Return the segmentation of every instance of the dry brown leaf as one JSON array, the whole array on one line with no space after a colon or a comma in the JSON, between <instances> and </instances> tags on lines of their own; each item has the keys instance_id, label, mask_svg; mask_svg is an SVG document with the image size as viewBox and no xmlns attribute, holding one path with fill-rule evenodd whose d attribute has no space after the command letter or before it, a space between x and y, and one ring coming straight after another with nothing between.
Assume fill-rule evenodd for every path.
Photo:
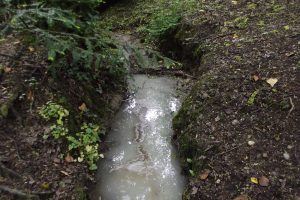
<instances>
[{"instance_id":1,"label":"dry brown leaf","mask_svg":"<svg viewBox=\"0 0 300 200\"><path fill-rule=\"evenodd\" d=\"M248 196L246 195L241 195L235 198L233 199L236 200L249 200Z\"/></svg>"},{"instance_id":2,"label":"dry brown leaf","mask_svg":"<svg viewBox=\"0 0 300 200\"><path fill-rule=\"evenodd\" d=\"M65 156L65 161L71 163L69 162L74 162L74 158L68 153L66 157Z\"/></svg>"},{"instance_id":3,"label":"dry brown leaf","mask_svg":"<svg viewBox=\"0 0 300 200\"><path fill-rule=\"evenodd\" d=\"M4 72L7 73L11 72L12 70L12 68L8 67L4 67Z\"/></svg>"},{"instance_id":4,"label":"dry brown leaf","mask_svg":"<svg viewBox=\"0 0 300 200\"><path fill-rule=\"evenodd\" d=\"M60 171L61 173L67 176L70 176L70 174L65 171Z\"/></svg>"},{"instance_id":5,"label":"dry brown leaf","mask_svg":"<svg viewBox=\"0 0 300 200\"><path fill-rule=\"evenodd\" d=\"M83 112L87 110L86 104L84 103L83 102L81 106L79 106L79 110Z\"/></svg>"},{"instance_id":6,"label":"dry brown leaf","mask_svg":"<svg viewBox=\"0 0 300 200\"><path fill-rule=\"evenodd\" d=\"M36 50L32 47L28 47L28 49L30 52L34 52Z\"/></svg>"},{"instance_id":7,"label":"dry brown leaf","mask_svg":"<svg viewBox=\"0 0 300 200\"><path fill-rule=\"evenodd\" d=\"M201 174L199 178L202 180L206 180L208 177L210 173L210 170L206 169L201 173Z\"/></svg>"},{"instance_id":8,"label":"dry brown leaf","mask_svg":"<svg viewBox=\"0 0 300 200\"><path fill-rule=\"evenodd\" d=\"M264 186L265 187L269 185L269 179L267 177L263 176L262 175L259 179L259 184L260 186Z\"/></svg>"},{"instance_id":9,"label":"dry brown leaf","mask_svg":"<svg viewBox=\"0 0 300 200\"><path fill-rule=\"evenodd\" d=\"M259 79L260 78L256 75L253 75L253 77L254 81L258 81Z\"/></svg>"},{"instance_id":10,"label":"dry brown leaf","mask_svg":"<svg viewBox=\"0 0 300 200\"><path fill-rule=\"evenodd\" d=\"M274 87L274 86L278 81L278 79L276 78L270 78L265 81L272 87Z\"/></svg>"},{"instance_id":11,"label":"dry brown leaf","mask_svg":"<svg viewBox=\"0 0 300 200\"><path fill-rule=\"evenodd\" d=\"M33 102L34 98L34 93L30 90L29 90L27 95L27 99L31 102Z\"/></svg>"}]
</instances>

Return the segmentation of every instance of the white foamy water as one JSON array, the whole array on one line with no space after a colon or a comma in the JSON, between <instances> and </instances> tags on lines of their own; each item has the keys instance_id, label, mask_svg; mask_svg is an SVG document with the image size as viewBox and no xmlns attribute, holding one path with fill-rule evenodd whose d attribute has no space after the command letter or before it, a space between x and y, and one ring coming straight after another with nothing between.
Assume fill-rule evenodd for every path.
<instances>
[{"instance_id":1,"label":"white foamy water","mask_svg":"<svg viewBox=\"0 0 300 200\"><path fill-rule=\"evenodd\" d=\"M172 120L174 113L180 108L180 101L176 96L176 80L165 77L156 77L152 78L145 75L135 75L130 82L130 89L133 94L116 116L113 124L112 129L107 138L107 142L111 142L111 147L109 151L105 153L105 158L100 161L98 168L98 183L93 192L92 199L111 200L180 200L181 198L184 186L184 178L181 174L181 170L175 155L171 142L172 134Z\"/></svg>"}]
</instances>

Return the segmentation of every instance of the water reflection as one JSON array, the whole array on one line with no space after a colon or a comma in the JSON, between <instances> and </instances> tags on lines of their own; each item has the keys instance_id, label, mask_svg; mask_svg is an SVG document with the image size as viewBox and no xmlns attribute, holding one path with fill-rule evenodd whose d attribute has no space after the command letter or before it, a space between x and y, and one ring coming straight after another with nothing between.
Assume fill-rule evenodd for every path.
<instances>
[{"instance_id":1,"label":"water reflection","mask_svg":"<svg viewBox=\"0 0 300 200\"><path fill-rule=\"evenodd\" d=\"M92 199L111 200L177 200L181 199L184 185L184 179L180 172L180 168L177 160L175 160L173 155L174 149L170 143L172 135L171 123L173 115L178 109L180 105L180 101L174 96L175 91L176 81L168 78L151 78L141 75L136 75L130 84L131 90L135 92L124 107L117 115L110 134L108 140L114 143L110 151L105 154L106 159L99 163L98 185L97 185Z\"/></svg>"}]
</instances>

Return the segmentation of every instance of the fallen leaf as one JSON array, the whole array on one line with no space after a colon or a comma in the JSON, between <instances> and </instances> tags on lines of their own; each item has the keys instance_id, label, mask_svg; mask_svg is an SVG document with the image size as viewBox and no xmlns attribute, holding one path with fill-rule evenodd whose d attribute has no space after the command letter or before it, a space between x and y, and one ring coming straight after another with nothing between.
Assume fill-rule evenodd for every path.
<instances>
[{"instance_id":1,"label":"fallen leaf","mask_svg":"<svg viewBox=\"0 0 300 200\"><path fill-rule=\"evenodd\" d=\"M239 37L236 33L233 35L233 39L238 39Z\"/></svg>"},{"instance_id":2,"label":"fallen leaf","mask_svg":"<svg viewBox=\"0 0 300 200\"><path fill-rule=\"evenodd\" d=\"M79 162L83 162L84 159L82 157L78 157L77 160Z\"/></svg>"},{"instance_id":3,"label":"fallen leaf","mask_svg":"<svg viewBox=\"0 0 300 200\"><path fill-rule=\"evenodd\" d=\"M33 102L34 98L34 95L32 91L30 90L29 89L27 96L27 100L30 100L28 101Z\"/></svg>"},{"instance_id":4,"label":"fallen leaf","mask_svg":"<svg viewBox=\"0 0 300 200\"><path fill-rule=\"evenodd\" d=\"M67 176L70 176L70 174L64 171L60 171L61 173Z\"/></svg>"},{"instance_id":5,"label":"fallen leaf","mask_svg":"<svg viewBox=\"0 0 300 200\"><path fill-rule=\"evenodd\" d=\"M283 30L287 30L286 31L290 29L289 25L287 25L283 27L285 29Z\"/></svg>"},{"instance_id":6,"label":"fallen leaf","mask_svg":"<svg viewBox=\"0 0 300 200\"><path fill-rule=\"evenodd\" d=\"M206 180L208 177L210 173L210 170L206 169L201 173L201 174L199 178L202 180Z\"/></svg>"},{"instance_id":7,"label":"fallen leaf","mask_svg":"<svg viewBox=\"0 0 300 200\"><path fill-rule=\"evenodd\" d=\"M28 49L30 52L34 52L36 50L32 47L28 47Z\"/></svg>"},{"instance_id":8,"label":"fallen leaf","mask_svg":"<svg viewBox=\"0 0 300 200\"><path fill-rule=\"evenodd\" d=\"M49 189L50 185L49 183L45 182L41 184L41 188L46 190Z\"/></svg>"},{"instance_id":9,"label":"fallen leaf","mask_svg":"<svg viewBox=\"0 0 300 200\"><path fill-rule=\"evenodd\" d=\"M197 187L193 187L192 189L192 193L190 194L194 195L198 192L198 188Z\"/></svg>"},{"instance_id":10,"label":"fallen leaf","mask_svg":"<svg viewBox=\"0 0 300 200\"><path fill-rule=\"evenodd\" d=\"M68 153L66 157L65 156L65 161L71 163L69 162L74 162L74 158Z\"/></svg>"},{"instance_id":11,"label":"fallen leaf","mask_svg":"<svg viewBox=\"0 0 300 200\"><path fill-rule=\"evenodd\" d=\"M270 78L266 81L271 87L275 87L274 86L278 81L278 79L276 78Z\"/></svg>"},{"instance_id":12,"label":"fallen leaf","mask_svg":"<svg viewBox=\"0 0 300 200\"><path fill-rule=\"evenodd\" d=\"M265 187L269 185L269 179L267 177L263 176L262 175L259 179L259 184L260 186L264 186Z\"/></svg>"},{"instance_id":13,"label":"fallen leaf","mask_svg":"<svg viewBox=\"0 0 300 200\"><path fill-rule=\"evenodd\" d=\"M8 67L4 67L4 72L7 73L11 72L12 70L12 68Z\"/></svg>"},{"instance_id":14,"label":"fallen leaf","mask_svg":"<svg viewBox=\"0 0 300 200\"><path fill-rule=\"evenodd\" d=\"M251 177L250 180L252 183L257 184L258 184L258 179L255 177Z\"/></svg>"},{"instance_id":15,"label":"fallen leaf","mask_svg":"<svg viewBox=\"0 0 300 200\"><path fill-rule=\"evenodd\" d=\"M241 195L235 198L233 199L236 200L248 200L249 199L247 195Z\"/></svg>"},{"instance_id":16,"label":"fallen leaf","mask_svg":"<svg viewBox=\"0 0 300 200\"><path fill-rule=\"evenodd\" d=\"M259 79L260 78L256 75L253 75L253 79L254 81L258 81Z\"/></svg>"},{"instance_id":17,"label":"fallen leaf","mask_svg":"<svg viewBox=\"0 0 300 200\"><path fill-rule=\"evenodd\" d=\"M83 102L81 106L79 106L79 110L83 112L87 110L86 104L84 103Z\"/></svg>"},{"instance_id":18,"label":"fallen leaf","mask_svg":"<svg viewBox=\"0 0 300 200\"><path fill-rule=\"evenodd\" d=\"M195 176L195 172L193 170L189 170L189 171L192 177L193 176L194 177Z\"/></svg>"}]
</instances>

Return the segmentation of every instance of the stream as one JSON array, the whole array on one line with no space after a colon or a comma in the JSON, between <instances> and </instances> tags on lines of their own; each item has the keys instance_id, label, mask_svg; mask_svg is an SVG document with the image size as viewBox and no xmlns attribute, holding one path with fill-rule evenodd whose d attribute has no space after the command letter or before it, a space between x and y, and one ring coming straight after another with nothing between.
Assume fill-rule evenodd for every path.
<instances>
[{"instance_id":1,"label":"stream","mask_svg":"<svg viewBox=\"0 0 300 200\"><path fill-rule=\"evenodd\" d=\"M92 199L97 200L180 200L182 196L185 180L177 159L175 150L171 143L172 133L172 119L179 108L181 103L176 92L177 81L175 78L163 77L150 77L146 75L134 75L129 81L129 90L131 94L129 98L116 115L110 132L106 140L110 143L110 147L109 151L105 153L105 158L99 162L97 178L97 184L94 189Z\"/></svg>"}]
</instances>

